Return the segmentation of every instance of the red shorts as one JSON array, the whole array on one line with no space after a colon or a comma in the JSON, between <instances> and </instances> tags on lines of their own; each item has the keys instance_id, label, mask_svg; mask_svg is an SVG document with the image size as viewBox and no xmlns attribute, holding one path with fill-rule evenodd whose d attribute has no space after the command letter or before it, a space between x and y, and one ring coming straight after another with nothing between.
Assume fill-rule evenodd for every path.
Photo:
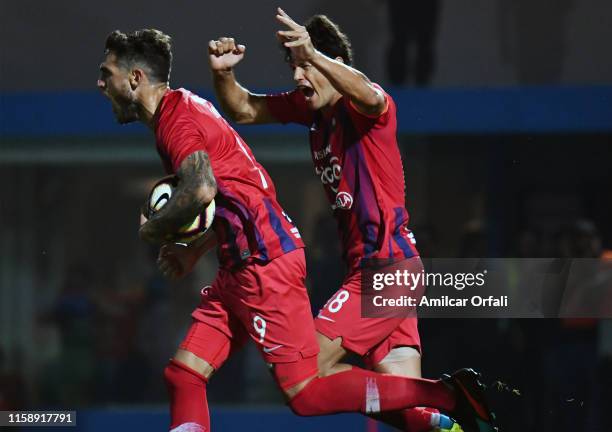
<instances>
[{"instance_id":1,"label":"red shorts","mask_svg":"<svg viewBox=\"0 0 612 432\"><path fill-rule=\"evenodd\" d=\"M217 370L233 351L241 347L250 337L256 344L267 364L302 362L307 366L299 373L303 376L289 378L295 384L317 373L316 356L319 352L309 300L305 286L305 261L303 249L297 249L263 264L253 263L233 272L220 269L212 285L203 289L201 302L192 315L194 321L180 348L187 350L208 362ZM287 383L282 383L282 387L287 387Z\"/></svg>"},{"instance_id":2,"label":"red shorts","mask_svg":"<svg viewBox=\"0 0 612 432\"><path fill-rule=\"evenodd\" d=\"M415 347L421 353L421 346L417 323L417 318L362 318L361 311L361 269L356 269L346 277L341 287L330 299L320 311L315 320L316 330L330 339L342 338L342 347L363 357L367 365L371 367L381 362L393 348L403 346ZM419 257L413 257L402 262L400 266L411 272L421 272L423 267Z\"/></svg>"}]
</instances>

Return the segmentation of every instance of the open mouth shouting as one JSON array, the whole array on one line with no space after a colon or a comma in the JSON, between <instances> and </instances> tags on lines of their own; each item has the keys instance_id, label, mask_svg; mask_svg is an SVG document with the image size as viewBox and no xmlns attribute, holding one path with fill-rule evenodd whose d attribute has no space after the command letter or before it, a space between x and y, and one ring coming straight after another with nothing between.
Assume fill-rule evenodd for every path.
<instances>
[{"instance_id":1,"label":"open mouth shouting","mask_svg":"<svg viewBox=\"0 0 612 432\"><path fill-rule=\"evenodd\" d=\"M305 97L306 100L310 100L314 95L315 93L314 89L310 86L305 84L298 84L297 89L303 93Z\"/></svg>"}]
</instances>

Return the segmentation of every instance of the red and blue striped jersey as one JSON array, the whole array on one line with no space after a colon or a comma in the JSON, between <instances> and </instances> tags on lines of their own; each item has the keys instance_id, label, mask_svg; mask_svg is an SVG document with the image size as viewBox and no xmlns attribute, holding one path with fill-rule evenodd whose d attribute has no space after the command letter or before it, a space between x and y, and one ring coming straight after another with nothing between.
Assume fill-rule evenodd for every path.
<instances>
[{"instance_id":1,"label":"red and blue striped jersey","mask_svg":"<svg viewBox=\"0 0 612 432\"><path fill-rule=\"evenodd\" d=\"M166 170L169 174L175 173L185 158L196 151L204 151L208 154L218 190L215 197L216 209L212 227L217 237L219 262L222 267L230 269L236 268L254 260L265 262L304 246L298 230L278 203L274 185L266 170L257 162L250 148L222 117L210 102L184 89L168 90L163 98L155 115L157 149Z\"/></svg>"},{"instance_id":2,"label":"red and blue striped jersey","mask_svg":"<svg viewBox=\"0 0 612 432\"><path fill-rule=\"evenodd\" d=\"M295 90L291 92L267 96L267 105L274 118L283 123L294 122L309 127L311 152L316 174L320 177L337 222L343 248L343 257L350 269L360 265L364 258L391 259L409 258L418 254L413 236L408 227L409 216L405 206L405 184L403 167L396 136L397 125L395 104L391 97L384 92L387 102L385 112L378 116L368 116L358 111L348 98L342 97L329 112L313 111L308 108L302 92Z\"/></svg>"}]
</instances>

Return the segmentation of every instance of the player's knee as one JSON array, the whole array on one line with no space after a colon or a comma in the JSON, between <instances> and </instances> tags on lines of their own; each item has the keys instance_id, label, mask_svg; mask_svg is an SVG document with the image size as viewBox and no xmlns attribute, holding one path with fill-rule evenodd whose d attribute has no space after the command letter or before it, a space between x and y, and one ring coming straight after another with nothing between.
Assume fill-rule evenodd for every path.
<instances>
[{"instance_id":1,"label":"player's knee","mask_svg":"<svg viewBox=\"0 0 612 432\"><path fill-rule=\"evenodd\" d=\"M195 354L190 351L183 349L178 349L174 356L173 360L180 364L185 366L201 375L202 375L208 379L213 374L214 370L213 366L207 361L199 357Z\"/></svg>"},{"instance_id":2,"label":"player's knee","mask_svg":"<svg viewBox=\"0 0 612 432\"><path fill-rule=\"evenodd\" d=\"M204 387L207 382L207 378L203 375L183 364L173 359L164 369L164 379L170 393L173 393L182 389L192 389L195 387Z\"/></svg>"},{"instance_id":3,"label":"player's knee","mask_svg":"<svg viewBox=\"0 0 612 432\"><path fill-rule=\"evenodd\" d=\"M318 379L318 372L316 355L296 362L274 364L272 369L275 380L283 392L290 408L298 415L311 415L304 403L304 395L310 394Z\"/></svg>"},{"instance_id":4,"label":"player's knee","mask_svg":"<svg viewBox=\"0 0 612 432\"><path fill-rule=\"evenodd\" d=\"M312 414L312 411L306 406L301 402L296 402L295 403L293 399L288 402L289 407L294 414L300 416L305 416L303 417L316 415L317 414Z\"/></svg>"},{"instance_id":5,"label":"player's knee","mask_svg":"<svg viewBox=\"0 0 612 432\"><path fill-rule=\"evenodd\" d=\"M293 413L300 416L311 416L318 415L319 410L316 405L317 401L316 392L318 377L314 377L306 382L299 386L299 390L289 398L288 405Z\"/></svg>"}]
</instances>

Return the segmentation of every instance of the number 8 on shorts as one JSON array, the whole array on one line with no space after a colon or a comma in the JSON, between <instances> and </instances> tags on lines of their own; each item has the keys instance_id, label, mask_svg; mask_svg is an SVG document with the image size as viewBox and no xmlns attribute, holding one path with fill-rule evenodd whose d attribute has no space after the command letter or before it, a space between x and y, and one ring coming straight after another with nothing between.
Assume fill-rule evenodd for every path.
<instances>
[{"instance_id":1,"label":"number 8 on shorts","mask_svg":"<svg viewBox=\"0 0 612 432\"><path fill-rule=\"evenodd\" d=\"M331 313L335 313L339 311L342 307L345 302L349 299L350 293L346 290L341 290L336 294L335 298L332 298L327 307Z\"/></svg>"}]
</instances>

